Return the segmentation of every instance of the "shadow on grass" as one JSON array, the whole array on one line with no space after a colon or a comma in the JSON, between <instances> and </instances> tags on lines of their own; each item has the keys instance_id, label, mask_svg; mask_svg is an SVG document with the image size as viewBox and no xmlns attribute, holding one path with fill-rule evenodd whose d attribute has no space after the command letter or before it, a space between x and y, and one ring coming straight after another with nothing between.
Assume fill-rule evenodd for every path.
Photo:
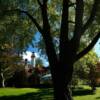
<instances>
[{"instance_id":1,"label":"shadow on grass","mask_svg":"<svg viewBox=\"0 0 100 100\"><path fill-rule=\"evenodd\" d=\"M53 95L52 97L53 92L52 94L53 90L51 89L40 89L40 91L39 92L35 92L34 94L34 92L28 93L21 95L15 96L13 95L0 97L0 100L53 100Z\"/></svg>"},{"instance_id":2,"label":"shadow on grass","mask_svg":"<svg viewBox=\"0 0 100 100\"><path fill-rule=\"evenodd\" d=\"M89 95L93 95L94 94L91 90L87 89L78 89L80 90L76 90L72 92L73 96L80 96Z\"/></svg>"},{"instance_id":3,"label":"shadow on grass","mask_svg":"<svg viewBox=\"0 0 100 100\"><path fill-rule=\"evenodd\" d=\"M100 97L96 97L96 99L100 100Z\"/></svg>"},{"instance_id":4,"label":"shadow on grass","mask_svg":"<svg viewBox=\"0 0 100 100\"><path fill-rule=\"evenodd\" d=\"M0 100L53 100L53 89L51 88L39 88L41 89L37 92L32 92L21 95L15 96L17 95L4 96L0 97ZM78 89L73 91L73 96L80 96L90 95L94 94L90 91L92 90L84 89ZM98 99L100 99L100 97L95 98Z\"/></svg>"}]
</instances>

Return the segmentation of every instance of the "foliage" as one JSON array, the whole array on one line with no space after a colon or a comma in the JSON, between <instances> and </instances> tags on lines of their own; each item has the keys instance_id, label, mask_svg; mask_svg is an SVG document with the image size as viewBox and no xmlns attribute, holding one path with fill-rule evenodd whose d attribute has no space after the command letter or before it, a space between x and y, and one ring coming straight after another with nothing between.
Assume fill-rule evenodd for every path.
<instances>
[{"instance_id":1,"label":"foliage","mask_svg":"<svg viewBox=\"0 0 100 100\"><path fill-rule=\"evenodd\" d=\"M13 1L11 0L5 0L5 2L4 2L1 0L1 4L0 16L3 23L4 23L4 20L10 23L9 24L10 26L15 23L18 25L13 25L16 32L17 30L17 34L21 34L20 35L21 40L18 41L22 41L22 45L24 44L23 42L25 42L25 47L27 43L32 43L33 33L35 33L37 31L33 24L23 12L22 14L16 13L16 9L19 8L26 11L30 11L29 12L31 15L36 17L38 24L39 22L41 27L43 23L42 21L42 17L40 15L41 13L40 8L38 4L37 0L33 0L35 1L33 2L30 0L26 0L22 1L18 0ZM48 1L48 14L50 25L52 28L51 30L52 36L57 37L59 38L61 19L62 11L62 2L60 1L54 0L56 1ZM100 29L99 24L99 10L97 13L95 22L91 24L91 26L86 32L84 36L83 35L80 43L81 46L79 50L80 51L87 46L90 41L91 43L91 41L95 35L95 31L96 32ZM75 19L75 6L73 6L69 8L69 22L70 20L69 27L69 38L71 39L73 36L74 25ZM93 1L94 0L85 0L84 3L84 15L83 20L85 24L86 22L89 17L88 15L89 15L92 9ZM44 43L38 42L41 44L37 47L40 47L40 49L42 44ZM70 3L75 3L75 1L71 0ZM1 28L2 27L4 28L5 26L1 24ZM12 21L13 19L12 24L10 24L11 19ZM8 28L11 29L11 28L12 27ZM42 38L41 41L43 41ZM20 48L22 47L21 45ZM10 11L11 9L11 13ZM29 38L26 38L27 37ZM24 38L24 41L23 40ZM59 42L59 39L58 40ZM43 50L43 47L42 48Z\"/></svg>"},{"instance_id":2,"label":"foliage","mask_svg":"<svg viewBox=\"0 0 100 100\"><path fill-rule=\"evenodd\" d=\"M99 59L95 53L94 51L90 51L89 53L82 58L77 62L75 63L74 68L73 78L72 83L73 85L77 85L78 84L80 80L84 80L86 84L87 82L86 80L88 80L88 83L89 83L93 84L90 82L94 82L91 80L95 80L96 79L95 70L96 64L97 64ZM76 84L74 83L77 82Z\"/></svg>"},{"instance_id":3,"label":"foliage","mask_svg":"<svg viewBox=\"0 0 100 100\"><path fill-rule=\"evenodd\" d=\"M94 67L96 65L99 59L94 51L90 51L89 53L79 60L79 61L75 63L74 67L75 71L78 76L79 77L84 79L84 78L88 77L87 74L89 74L90 67L89 64L93 65Z\"/></svg>"},{"instance_id":4,"label":"foliage","mask_svg":"<svg viewBox=\"0 0 100 100\"><path fill-rule=\"evenodd\" d=\"M71 99L72 99L70 93L69 88L68 86L72 78L73 68L73 64L91 50L99 38L100 36L100 25L99 20L100 14L99 10L100 6L100 1L96 0L72 0L68 0L66 3L66 0L60 1L62 0L53 0L55 1L49 0L34 0L34 2L31 0L20 1L20 0L15 1L11 2L12 0L7 1L11 3L8 4L6 0L5 3L2 0L1 5L7 5L6 9L0 11L2 15L6 15L9 14L16 13L20 16L21 13L21 16L25 17L25 20L28 21L28 17L32 23L37 27L33 27L32 32L37 28L41 35L42 35L44 43L45 43L45 49L47 54L51 69L52 77L54 85L55 92L55 99L57 100L62 97L62 100ZM59 38L59 42L58 48L59 48L58 52L56 52L54 38L55 37ZM9 9L8 5L12 7ZM67 86L66 90L65 91L65 86Z\"/></svg>"},{"instance_id":5,"label":"foliage","mask_svg":"<svg viewBox=\"0 0 100 100\"><path fill-rule=\"evenodd\" d=\"M19 66L21 70L21 68L18 64L22 59L20 55L23 51L25 51L28 46L31 41L32 43L33 33L35 32L32 32L33 25L31 25L31 21L27 20L24 20L28 18L22 14L11 12L11 14L8 10L6 14L5 14L4 10L7 10L14 9L14 7L18 7L17 2L17 0L16 0L13 2L12 0L8 0L4 2L3 0L0 0L0 10L1 8L0 13L0 75L2 72L5 79L5 81L12 77L14 74L14 73L17 69Z\"/></svg>"},{"instance_id":6,"label":"foliage","mask_svg":"<svg viewBox=\"0 0 100 100\"><path fill-rule=\"evenodd\" d=\"M42 67L43 67L43 60L40 58L36 58L35 63L36 66L38 66L38 65Z\"/></svg>"}]
</instances>

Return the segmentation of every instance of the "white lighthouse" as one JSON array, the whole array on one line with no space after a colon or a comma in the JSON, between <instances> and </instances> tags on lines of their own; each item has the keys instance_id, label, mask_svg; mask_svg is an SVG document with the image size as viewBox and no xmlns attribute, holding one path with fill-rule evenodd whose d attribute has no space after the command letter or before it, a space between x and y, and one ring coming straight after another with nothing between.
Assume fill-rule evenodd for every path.
<instances>
[{"instance_id":1,"label":"white lighthouse","mask_svg":"<svg viewBox=\"0 0 100 100\"><path fill-rule=\"evenodd\" d=\"M35 53L33 52L32 51L31 60L32 67L35 67Z\"/></svg>"}]
</instances>

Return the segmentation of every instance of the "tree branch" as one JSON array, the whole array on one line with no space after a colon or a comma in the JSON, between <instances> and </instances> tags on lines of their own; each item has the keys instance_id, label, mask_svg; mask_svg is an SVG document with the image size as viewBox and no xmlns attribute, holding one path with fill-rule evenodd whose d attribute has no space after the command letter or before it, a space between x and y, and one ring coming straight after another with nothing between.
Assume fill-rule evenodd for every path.
<instances>
[{"instance_id":1,"label":"tree branch","mask_svg":"<svg viewBox=\"0 0 100 100\"><path fill-rule=\"evenodd\" d=\"M5 11L2 11L6 13L4 14L14 12L15 14L15 12L19 13L23 13L26 14L35 25L40 33L42 33L43 30L42 29L34 17L30 14L28 13L30 12L19 9L14 9L12 10L3 10Z\"/></svg>"},{"instance_id":2,"label":"tree branch","mask_svg":"<svg viewBox=\"0 0 100 100\"><path fill-rule=\"evenodd\" d=\"M46 52L48 56L49 64L50 62L50 67L54 67L50 69L52 70L51 71L52 75L54 75L53 70L57 67L53 65L57 65L58 60L57 55L55 50L53 41L50 30L50 25L48 17L47 6L47 0L43 0L43 5L39 8L41 8L41 13L43 21L43 33L41 34L43 38L45 44Z\"/></svg>"},{"instance_id":3,"label":"tree branch","mask_svg":"<svg viewBox=\"0 0 100 100\"><path fill-rule=\"evenodd\" d=\"M71 3L67 6L72 7L77 4L75 3Z\"/></svg>"},{"instance_id":4,"label":"tree branch","mask_svg":"<svg viewBox=\"0 0 100 100\"><path fill-rule=\"evenodd\" d=\"M42 3L39 1L41 0L37 0L37 1L40 6L41 7L42 7Z\"/></svg>"},{"instance_id":5,"label":"tree branch","mask_svg":"<svg viewBox=\"0 0 100 100\"><path fill-rule=\"evenodd\" d=\"M63 4L62 15L61 23L60 34L60 42L59 49L60 53L59 54L60 63L64 62L66 58L64 59L62 58L64 58L66 54L65 51L66 53L66 48L69 43L68 33L69 27L68 29L69 24L68 20L69 12L69 5L68 7L69 3L69 0L63 0Z\"/></svg>"},{"instance_id":6,"label":"tree branch","mask_svg":"<svg viewBox=\"0 0 100 100\"><path fill-rule=\"evenodd\" d=\"M83 0L76 0L76 8L75 21L75 26L73 40L75 40L76 41L80 39L82 32L83 23L83 19L84 5Z\"/></svg>"},{"instance_id":7,"label":"tree branch","mask_svg":"<svg viewBox=\"0 0 100 100\"><path fill-rule=\"evenodd\" d=\"M47 3L48 0L43 0L44 5L46 3Z\"/></svg>"},{"instance_id":8,"label":"tree branch","mask_svg":"<svg viewBox=\"0 0 100 100\"><path fill-rule=\"evenodd\" d=\"M50 26L48 17L47 6L47 0L43 0L43 4L41 8L42 15L43 23L43 30L45 30L49 35L50 31Z\"/></svg>"},{"instance_id":9,"label":"tree branch","mask_svg":"<svg viewBox=\"0 0 100 100\"><path fill-rule=\"evenodd\" d=\"M65 44L68 41L68 24L70 24L68 23L68 10L69 10L69 7L68 8L69 0L63 0L63 10L62 9L61 30L60 30L60 40L61 40L60 42L62 46L62 44ZM62 42L62 43L61 42Z\"/></svg>"},{"instance_id":10,"label":"tree branch","mask_svg":"<svg viewBox=\"0 0 100 100\"><path fill-rule=\"evenodd\" d=\"M40 26L37 22L35 18L30 14L26 11L25 11L18 9L19 12L24 13L26 14L35 25L41 34L43 32L41 27Z\"/></svg>"},{"instance_id":11,"label":"tree branch","mask_svg":"<svg viewBox=\"0 0 100 100\"><path fill-rule=\"evenodd\" d=\"M78 60L90 51L96 43L100 37L100 33L99 31L92 41L88 46L89 47L87 47L82 51L78 54L77 54L76 58L76 62Z\"/></svg>"},{"instance_id":12,"label":"tree branch","mask_svg":"<svg viewBox=\"0 0 100 100\"><path fill-rule=\"evenodd\" d=\"M87 29L88 29L90 25L91 25L95 18L97 10L98 7L97 7L100 2L99 0L94 0L94 2L91 13L89 18L83 27L83 34L86 30Z\"/></svg>"},{"instance_id":13,"label":"tree branch","mask_svg":"<svg viewBox=\"0 0 100 100\"><path fill-rule=\"evenodd\" d=\"M75 24L75 22L71 20L68 20L68 24L69 23Z\"/></svg>"},{"instance_id":14,"label":"tree branch","mask_svg":"<svg viewBox=\"0 0 100 100\"><path fill-rule=\"evenodd\" d=\"M79 46L80 40L82 34L83 20L84 4L83 0L76 0L76 7L75 18L75 22L74 35L72 39L71 38L71 43L73 47L71 48L73 48L73 52L76 52Z\"/></svg>"}]
</instances>

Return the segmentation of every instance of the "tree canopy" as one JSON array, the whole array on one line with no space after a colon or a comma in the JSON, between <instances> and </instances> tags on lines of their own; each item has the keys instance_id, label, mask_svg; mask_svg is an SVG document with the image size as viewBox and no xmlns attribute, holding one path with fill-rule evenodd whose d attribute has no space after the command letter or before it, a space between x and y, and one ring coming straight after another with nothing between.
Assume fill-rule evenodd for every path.
<instances>
[{"instance_id":1,"label":"tree canopy","mask_svg":"<svg viewBox=\"0 0 100 100\"><path fill-rule=\"evenodd\" d=\"M12 24L13 23L14 24L14 21L18 21L16 22L19 26L17 28L17 25L15 30L18 31L18 34L23 35L20 33L24 33L25 35L20 37L27 37L27 36L31 38L29 42L27 43L31 42L33 35L33 33L37 31L42 32L39 30L37 30L39 27L36 29L37 25L38 26L36 23L39 23L41 28L43 24L42 18L43 19L41 15L41 9L39 4L41 4L44 2L41 0L39 3L38 0L34 0L34 2L31 0L21 0L23 1L17 0L13 0L15 1L9 0L5 0L5 2L2 0L1 0L0 7L1 8L0 15L2 21L4 22L5 19L9 19L9 23L10 25L10 21L13 20ZM84 48L89 44L100 28L99 23L100 25L99 15L100 17L99 10L99 1L88 0L84 0L84 4L83 7L84 13L81 15L83 16L82 21L84 27L84 31L82 32L85 32L84 36L81 35L80 45ZM59 38L61 24L61 20L62 10L63 9L62 5L62 1L58 0L53 0L55 1L48 0L47 4L48 10L48 19L51 27L51 34ZM70 0L69 5L69 17L68 21L69 25L69 31L68 35L69 41L74 35L75 19L76 1L72 0ZM36 26L36 27L31 22L29 19L29 18L32 20L33 18L33 22L34 22ZM87 30L87 25L91 26L90 27L89 26ZM83 49L81 48L78 50L80 51ZM30 16L30 15L34 17L32 18ZM4 17L5 15L6 17L6 18ZM7 20L6 24L8 22ZM27 40L26 38L25 42ZM22 13L17 13L20 12ZM2 27L2 24L1 25ZM24 25L21 25L22 24Z\"/></svg>"}]
</instances>

